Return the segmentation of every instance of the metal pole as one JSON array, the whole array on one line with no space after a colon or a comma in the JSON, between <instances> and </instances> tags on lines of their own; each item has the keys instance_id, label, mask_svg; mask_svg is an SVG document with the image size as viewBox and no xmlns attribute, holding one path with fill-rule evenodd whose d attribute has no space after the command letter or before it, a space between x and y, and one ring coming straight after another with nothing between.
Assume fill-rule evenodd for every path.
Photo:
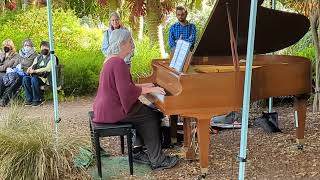
<instances>
[{"instance_id":1,"label":"metal pole","mask_svg":"<svg viewBox=\"0 0 320 180\"><path fill-rule=\"evenodd\" d=\"M57 91L56 72L56 59L54 53L53 33L52 27L52 23L51 4L51 0L47 0L47 5L48 23L49 40L50 46L50 60L52 64L51 75L52 73L52 86L54 105L54 120L56 136L58 133L58 123L60 119L59 118L58 95Z\"/></svg>"},{"instance_id":2,"label":"metal pole","mask_svg":"<svg viewBox=\"0 0 320 180\"><path fill-rule=\"evenodd\" d=\"M276 0L272 0L272 9L276 9Z\"/></svg>"},{"instance_id":3,"label":"metal pole","mask_svg":"<svg viewBox=\"0 0 320 180\"><path fill-rule=\"evenodd\" d=\"M272 112L273 102L273 97L269 97L269 105L268 112L271 113Z\"/></svg>"},{"instance_id":4,"label":"metal pole","mask_svg":"<svg viewBox=\"0 0 320 180\"><path fill-rule=\"evenodd\" d=\"M257 6L258 0L252 0L251 2L250 15L249 25L248 38L247 52L246 59L246 68L245 75L244 94L243 101L242 120L241 135L240 150L240 154L239 159L240 163L239 168L239 175L238 179L240 180L244 180L245 174L246 151L247 145L248 122L250 104L251 82L253 57L254 45L255 34L256 22Z\"/></svg>"},{"instance_id":5,"label":"metal pole","mask_svg":"<svg viewBox=\"0 0 320 180\"><path fill-rule=\"evenodd\" d=\"M271 113L272 112L273 102L273 97L269 97L269 105L268 112ZM271 3L272 9L276 9L276 0L272 0L272 5Z\"/></svg>"}]
</instances>

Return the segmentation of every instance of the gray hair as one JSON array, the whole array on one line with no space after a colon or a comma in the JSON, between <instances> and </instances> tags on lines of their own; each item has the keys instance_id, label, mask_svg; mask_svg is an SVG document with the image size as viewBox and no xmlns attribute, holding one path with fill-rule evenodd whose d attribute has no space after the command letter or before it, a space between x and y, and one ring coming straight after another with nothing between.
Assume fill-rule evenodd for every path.
<instances>
[{"instance_id":1,"label":"gray hair","mask_svg":"<svg viewBox=\"0 0 320 180\"><path fill-rule=\"evenodd\" d=\"M116 29L117 30L113 30L111 33L109 41L109 46L107 50L107 56L116 55L120 53L120 46L124 43L128 41L132 38L131 33L126 29Z\"/></svg>"},{"instance_id":2,"label":"gray hair","mask_svg":"<svg viewBox=\"0 0 320 180\"><path fill-rule=\"evenodd\" d=\"M29 46L34 47L34 44L31 39L27 38L29 39L25 39L22 44L23 47L25 45L23 44L28 44Z\"/></svg>"},{"instance_id":3,"label":"gray hair","mask_svg":"<svg viewBox=\"0 0 320 180\"><path fill-rule=\"evenodd\" d=\"M110 20L112 16L113 18L113 16L119 19L120 19L120 17L119 13L115 12L112 12L109 17Z\"/></svg>"}]
</instances>

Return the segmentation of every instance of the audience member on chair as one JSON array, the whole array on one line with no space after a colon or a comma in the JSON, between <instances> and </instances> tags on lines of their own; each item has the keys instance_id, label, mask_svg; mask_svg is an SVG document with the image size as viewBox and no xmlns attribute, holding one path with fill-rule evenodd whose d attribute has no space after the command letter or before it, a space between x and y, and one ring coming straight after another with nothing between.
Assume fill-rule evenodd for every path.
<instances>
[{"instance_id":1,"label":"audience member on chair","mask_svg":"<svg viewBox=\"0 0 320 180\"><path fill-rule=\"evenodd\" d=\"M148 164L154 170L172 168L178 161L177 157L165 156L161 150L160 131L160 124L163 114L141 103L138 99L140 95L154 92L157 93L165 94L165 90L160 87L156 87L152 84L143 84L137 85L133 83L128 67L123 59L132 52L132 38L130 32L124 29L118 29L113 31L112 32L109 41L110 45L107 52L107 57L100 74L99 86L93 107L95 117L93 121L97 123L107 123L128 122L132 123L137 133L142 139L147 149L146 152L142 150L134 154L133 161Z\"/></svg>"},{"instance_id":2,"label":"audience member on chair","mask_svg":"<svg viewBox=\"0 0 320 180\"><path fill-rule=\"evenodd\" d=\"M21 86L22 84L22 79L26 74L27 69L31 66L34 60L37 56L37 53L34 47L33 42L29 39L27 39L23 42L23 46L19 52L19 54L18 58L14 59L14 62L11 69L9 66L6 71L6 74L1 77L0 78L0 104L1 106L5 106L9 101L12 95L16 93Z\"/></svg>"},{"instance_id":3,"label":"audience member on chair","mask_svg":"<svg viewBox=\"0 0 320 180\"><path fill-rule=\"evenodd\" d=\"M26 100L25 105L28 106L39 106L43 104L42 94L42 90L40 88L42 85L49 84L48 79L49 74L50 76L51 68L51 64L49 50L49 43L45 41L42 41L40 45L41 50L41 54L35 58L35 59L32 65L27 70L27 76L24 76L23 79L22 84L26 94Z\"/></svg>"},{"instance_id":4,"label":"audience member on chair","mask_svg":"<svg viewBox=\"0 0 320 180\"><path fill-rule=\"evenodd\" d=\"M6 39L2 44L2 51L0 51L0 76L2 76L5 74L8 67L12 67L12 66L18 57L19 57L17 53L16 54L16 49L14 44L12 40L10 39Z\"/></svg>"}]
</instances>

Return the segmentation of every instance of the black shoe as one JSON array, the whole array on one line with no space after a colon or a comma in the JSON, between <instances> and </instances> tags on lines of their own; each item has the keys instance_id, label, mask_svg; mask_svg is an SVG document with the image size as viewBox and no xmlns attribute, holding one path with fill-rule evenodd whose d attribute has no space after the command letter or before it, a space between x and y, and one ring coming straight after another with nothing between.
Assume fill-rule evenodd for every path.
<instances>
[{"instance_id":1,"label":"black shoe","mask_svg":"<svg viewBox=\"0 0 320 180\"><path fill-rule=\"evenodd\" d=\"M141 146L135 146L135 148L134 146L132 150L133 154L140 153L138 152L143 151L143 147Z\"/></svg>"},{"instance_id":2,"label":"black shoe","mask_svg":"<svg viewBox=\"0 0 320 180\"><path fill-rule=\"evenodd\" d=\"M155 171L157 171L165 169L169 169L173 167L177 164L178 160L179 159L175 156L171 157L170 156L166 156L164 160L160 163L159 164L151 165L151 169Z\"/></svg>"},{"instance_id":3,"label":"black shoe","mask_svg":"<svg viewBox=\"0 0 320 180\"><path fill-rule=\"evenodd\" d=\"M32 105L33 107L37 107L42 105L43 103L43 101L35 101L37 102L33 102Z\"/></svg>"},{"instance_id":4,"label":"black shoe","mask_svg":"<svg viewBox=\"0 0 320 180\"><path fill-rule=\"evenodd\" d=\"M24 106L32 106L32 102L28 102L28 101L24 103Z\"/></svg>"},{"instance_id":5,"label":"black shoe","mask_svg":"<svg viewBox=\"0 0 320 180\"><path fill-rule=\"evenodd\" d=\"M147 154L143 151L139 151L138 153L133 154L133 162L136 162L137 163L150 165L150 162Z\"/></svg>"}]
</instances>

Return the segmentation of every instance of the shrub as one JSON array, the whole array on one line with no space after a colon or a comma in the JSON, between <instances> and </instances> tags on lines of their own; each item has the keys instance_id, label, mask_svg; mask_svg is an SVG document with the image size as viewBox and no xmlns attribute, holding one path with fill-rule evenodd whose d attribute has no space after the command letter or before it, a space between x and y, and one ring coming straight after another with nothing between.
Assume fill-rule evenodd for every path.
<instances>
[{"instance_id":1,"label":"shrub","mask_svg":"<svg viewBox=\"0 0 320 180\"><path fill-rule=\"evenodd\" d=\"M150 74L151 72L151 65L152 59L159 58L160 56L160 54L159 47L155 46L151 48L150 47L150 42L148 38L146 37L141 41L136 43L136 47L134 56L132 61L132 65L131 72L133 76L133 79L137 79L139 77L144 77Z\"/></svg>"},{"instance_id":2,"label":"shrub","mask_svg":"<svg viewBox=\"0 0 320 180\"><path fill-rule=\"evenodd\" d=\"M69 52L63 51L61 58L69 61L62 61L65 65L64 71L65 71L64 75L64 79L65 79L63 88L67 96L74 95L86 95L95 92L96 88L97 88L98 84L99 75L104 58L99 49L88 49L75 52Z\"/></svg>"},{"instance_id":3,"label":"shrub","mask_svg":"<svg viewBox=\"0 0 320 180\"><path fill-rule=\"evenodd\" d=\"M67 96L73 96L86 95L94 93L98 85L99 75L104 58L100 50L102 41L103 33L101 29L95 28L92 17L84 17L82 23L87 25L82 26L79 19L72 10L53 9L53 24L54 38L55 54L59 57L60 63L64 64L64 78L63 93ZM47 12L45 7L38 9L30 9L26 11L20 11L13 13L9 12L0 17L0 41L9 38L13 39L18 49L22 46L22 41L27 38L31 38L37 46L35 47L39 50L38 44L43 40L48 40L47 17ZM144 40L140 42L136 42L135 54L133 58L132 70L133 78L135 79L140 76L145 76L151 72L151 60L160 57L159 47L150 48L149 39L145 36ZM189 17L196 25L198 29L198 41L204 25L210 12L208 7L202 11L197 11L194 13L190 13ZM168 38L168 30L171 24L177 20L173 13L165 29L165 36L166 46L168 46L167 40Z\"/></svg>"},{"instance_id":4,"label":"shrub","mask_svg":"<svg viewBox=\"0 0 320 180\"><path fill-rule=\"evenodd\" d=\"M312 39L312 35L310 30L302 39L295 44L284 50L284 54L292 55L301 56L308 58L313 61L314 61L315 57L315 51Z\"/></svg>"},{"instance_id":5,"label":"shrub","mask_svg":"<svg viewBox=\"0 0 320 180\"><path fill-rule=\"evenodd\" d=\"M88 177L87 173L83 170L75 168L73 164L73 158L81 146L87 145L89 137L85 137L75 136L69 133L61 133L56 138L51 126L42 119L34 119L26 118L19 109L23 108L16 106L12 106L9 113L2 115L0 122L0 175L1 179L64 179L74 177L74 175L83 179Z\"/></svg>"},{"instance_id":6,"label":"shrub","mask_svg":"<svg viewBox=\"0 0 320 180\"><path fill-rule=\"evenodd\" d=\"M0 14L0 25L1 25L9 21L11 21L15 20L16 16L16 15L21 13L21 11L7 11L4 13Z\"/></svg>"},{"instance_id":7,"label":"shrub","mask_svg":"<svg viewBox=\"0 0 320 180\"><path fill-rule=\"evenodd\" d=\"M283 51L283 54L289 55L306 57L306 58L310 59L310 60L312 64L312 68L313 78L315 78L315 48L313 44L311 31L309 31L300 41L293 45L287 48Z\"/></svg>"}]
</instances>

